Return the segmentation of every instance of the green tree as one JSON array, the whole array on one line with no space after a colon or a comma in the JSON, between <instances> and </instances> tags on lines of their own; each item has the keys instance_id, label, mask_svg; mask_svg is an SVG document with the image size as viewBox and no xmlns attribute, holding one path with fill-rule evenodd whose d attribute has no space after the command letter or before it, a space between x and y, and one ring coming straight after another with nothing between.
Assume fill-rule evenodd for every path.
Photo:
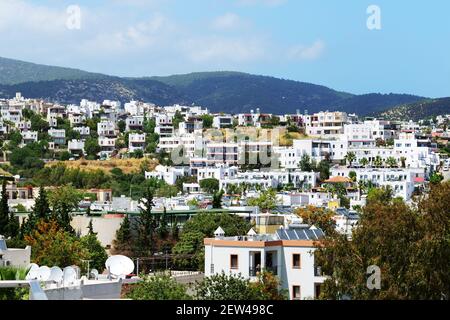
<instances>
[{"instance_id":1,"label":"green tree","mask_svg":"<svg viewBox=\"0 0 450 320\"><path fill-rule=\"evenodd\" d=\"M199 182L201 183L199 183L202 190L210 194L212 194L218 191L219 191L219 180L218 180L214 178L209 178L211 179L204 179Z\"/></svg>"},{"instance_id":2,"label":"green tree","mask_svg":"<svg viewBox=\"0 0 450 320\"><path fill-rule=\"evenodd\" d=\"M9 221L9 212L8 199L8 195L6 190L6 186L7 184L6 180L3 180L0 204L0 235L8 236L7 235L8 231L7 228Z\"/></svg>"},{"instance_id":3,"label":"green tree","mask_svg":"<svg viewBox=\"0 0 450 320\"><path fill-rule=\"evenodd\" d=\"M365 158L360 159L360 164L365 167L369 164L369 163L368 159L364 157Z\"/></svg>"},{"instance_id":4,"label":"green tree","mask_svg":"<svg viewBox=\"0 0 450 320\"><path fill-rule=\"evenodd\" d=\"M50 208L48 200L47 193L43 186L41 186L39 190L39 192L38 196L35 201L35 204L32 210L32 211L34 215L38 219L42 219L46 220L49 218L50 212Z\"/></svg>"},{"instance_id":5,"label":"green tree","mask_svg":"<svg viewBox=\"0 0 450 320\"><path fill-rule=\"evenodd\" d=\"M306 172L310 172L314 170L313 169L310 156L307 154L303 154L300 161L299 166L301 170L302 171Z\"/></svg>"},{"instance_id":6,"label":"green tree","mask_svg":"<svg viewBox=\"0 0 450 320\"><path fill-rule=\"evenodd\" d=\"M176 186L172 186L170 185L164 184L156 190L156 196L158 197L171 198L177 196L178 192L178 190Z\"/></svg>"},{"instance_id":7,"label":"green tree","mask_svg":"<svg viewBox=\"0 0 450 320\"><path fill-rule=\"evenodd\" d=\"M206 114L201 117L203 122L203 129L208 129L212 128L214 117L212 115Z\"/></svg>"},{"instance_id":8,"label":"green tree","mask_svg":"<svg viewBox=\"0 0 450 320\"><path fill-rule=\"evenodd\" d=\"M213 195L213 199L212 203L213 209L221 209L222 207L222 199L225 191L221 190L216 192Z\"/></svg>"},{"instance_id":9,"label":"green tree","mask_svg":"<svg viewBox=\"0 0 450 320\"><path fill-rule=\"evenodd\" d=\"M85 142L85 151L88 156L96 158L101 149L100 148L97 138L87 138Z\"/></svg>"},{"instance_id":10,"label":"green tree","mask_svg":"<svg viewBox=\"0 0 450 320\"><path fill-rule=\"evenodd\" d=\"M305 208L299 208L294 211L296 215L302 218L304 223L309 225L313 225L323 230L325 234L332 234L337 231L335 231L336 226L336 222L332 219L335 214L333 211L323 208L313 206L309 206Z\"/></svg>"},{"instance_id":11,"label":"green tree","mask_svg":"<svg viewBox=\"0 0 450 320\"><path fill-rule=\"evenodd\" d=\"M95 268L101 273L105 268L105 261L107 260L108 256L104 248L98 239L96 234L93 229L92 220L91 218L88 228L90 232L85 236L80 239L81 246L86 249L87 255L86 260L90 260L90 269Z\"/></svg>"},{"instance_id":12,"label":"green tree","mask_svg":"<svg viewBox=\"0 0 450 320\"><path fill-rule=\"evenodd\" d=\"M88 257L88 253L77 238L59 226L57 222L53 220L46 222L42 220L36 224L36 229L29 234L25 236L25 242L33 248L31 257L31 261L39 265L58 266L64 267L74 265L82 266L82 261Z\"/></svg>"},{"instance_id":13,"label":"green tree","mask_svg":"<svg viewBox=\"0 0 450 320\"><path fill-rule=\"evenodd\" d=\"M196 300L211 300L228 301L233 300L238 301L261 300L283 300L287 298L285 292L279 290L279 281L268 273L264 273L259 276L256 283L252 283L249 279L245 279L240 275L227 275L222 272L221 274L217 274L206 278L201 282L196 284L195 291Z\"/></svg>"},{"instance_id":14,"label":"green tree","mask_svg":"<svg viewBox=\"0 0 450 320\"><path fill-rule=\"evenodd\" d=\"M392 188L388 187L376 188L370 188L368 192L367 199L367 203L369 204L375 202L376 202L388 205L392 200L393 198L393 193Z\"/></svg>"},{"instance_id":15,"label":"green tree","mask_svg":"<svg viewBox=\"0 0 450 320\"><path fill-rule=\"evenodd\" d=\"M383 165L383 160L380 156L376 156L375 161L374 159L373 164L377 167L382 167Z\"/></svg>"},{"instance_id":16,"label":"green tree","mask_svg":"<svg viewBox=\"0 0 450 320\"><path fill-rule=\"evenodd\" d=\"M50 192L49 197L49 201L52 211L51 218L57 222L59 226L69 233L74 234L74 230L71 225L72 217L71 215L74 210L78 209L79 202L81 201L83 197L81 193L76 190L72 185L68 185L66 186L58 187Z\"/></svg>"},{"instance_id":17,"label":"green tree","mask_svg":"<svg viewBox=\"0 0 450 320\"><path fill-rule=\"evenodd\" d=\"M324 160L318 163L317 170L320 174L320 180L323 181L324 181L330 178L330 163L327 161Z\"/></svg>"},{"instance_id":18,"label":"green tree","mask_svg":"<svg viewBox=\"0 0 450 320\"><path fill-rule=\"evenodd\" d=\"M389 167L394 168L392 167L397 167L398 163L396 159L393 157L389 157L386 159L386 163Z\"/></svg>"},{"instance_id":19,"label":"green tree","mask_svg":"<svg viewBox=\"0 0 450 320\"><path fill-rule=\"evenodd\" d=\"M346 163L347 161L348 166L350 166L355 162L356 158L356 154L353 152L348 152L345 157Z\"/></svg>"},{"instance_id":20,"label":"green tree","mask_svg":"<svg viewBox=\"0 0 450 320\"><path fill-rule=\"evenodd\" d=\"M125 215L120 227L116 232L116 236L113 242L113 246L112 251L115 254L120 254L128 256L132 256L134 251L133 246L132 232L130 220L128 215Z\"/></svg>"},{"instance_id":21,"label":"green tree","mask_svg":"<svg viewBox=\"0 0 450 320\"><path fill-rule=\"evenodd\" d=\"M261 192L258 198L249 198L247 202L249 206L256 206L260 208L263 212L267 212L275 208L277 204L277 197L276 192L274 189L270 189L265 191Z\"/></svg>"},{"instance_id":22,"label":"green tree","mask_svg":"<svg viewBox=\"0 0 450 320\"><path fill-rule=\"evenodd\" d=\"M117 123L118 128L120 132L121 133L123 134L125 132L126 128L126 122L123 120L119 120Z\"/></svg>"},{"instance_id":23,"label":"green tree","mask_svg":"<svg viewBox=\"0 0 450 320\"><path fill-rule=\"evenodd\" d=\"M191 255L194 257L188 258L184 258L177 259L177 263L183 268L189 267L194 267L202 271L204 267L204 247L203 242L204 238L213 237L215 231L219 226L223 228L227 236L235 236L247 234L247 233L252 227L252 225L244 219L238 216L224 213L219 214L203 213L199 213L186 222L183 227L180 239L173 248L173 253L181 255Z\"/></svg>"},{"instance_id":24,"label":"green tree","mask_svg":"<svg viewBox=\"0 0 450 320\"><path fill-rule=\"evenodd\" d=\"M166 275L157 275L155 276L148 276L144 277L143 281L133 286L129 293L125 296L128 298L134 300L190 300L191 298L187 293L187 289L185 285L177 283L174 279Z\"/></svg>"},{"instance_id":25,"label":"green tree","mask_svg":"<svg viewBox=\"0 0 450 320\"><path fill-rule=\"evenodd\" d=\"M430 177L430 183L434 185L439 185L444 179L444 177L439 173L433 173Z\"/></svg>"},{"instance_id":26,"label":"green tree","mask_svg":"<svg viewBox=\"0 0 450 320\"><path fill-rule=\"evenodd\" d=\"M351 241L341 235L327 235L317 248L316 255L317 263L329 277L322 288L322 299L340 299L344 294L356 300L379 299L411 299L415 300L434 299L450 299L450 276L449 272L450 250L450 218L448 214L450 203L450 183L446 182L438 187L432 187L428 196L420 199L416 206L410 206L398 199L387 199L386 195L372 198L363 209L358 227L354 228ZM367 285L368 277L367 272L368 266L379 266L381 273L381 285L379 290L370 290Z\"/></svg>"},{"instance_id":27,"label":"green tree","mask_svg":"<svg viewBox=\"0 0 450 320\"><path fill-rule=\"evenodd\" d=\"M175 113L175 114L172 121L174 129L178 129L180 123L185 121L185 119L181 112L177 110Z\"/></svg>"},{"instance_id":28,"label":"green tree","mask_svg":"<svg viewBox=\"0 0 450 320\"><path fill-rule=\"evenodd\" d=\"M154 197L154 193L152 189L149 188L145 191L143 199L140 200L140 205L141 205L138 223L138 244L140 252L145 255L152 255L155 251L155 242L153 241L155 237L155 233L157 226L157 221L155 215L151 212L154 205L153 199Z\"/></svg>"}]
</instances>

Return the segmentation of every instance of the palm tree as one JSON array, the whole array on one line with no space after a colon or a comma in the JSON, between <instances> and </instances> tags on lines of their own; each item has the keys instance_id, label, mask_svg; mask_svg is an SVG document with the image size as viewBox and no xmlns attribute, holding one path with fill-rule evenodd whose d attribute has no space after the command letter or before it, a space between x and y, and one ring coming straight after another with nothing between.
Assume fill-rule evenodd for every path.
<instances>
[{"instance_id":1,"label":"palm tree","mask_svg":"<svg viewBox=\"0 0 450 320\"><path fill-rule=\"evenodd\" d=\"M373 162L376 167L381 167L383 164L383 159L379 156L377 156Z\"/></svg>"},{"instance_id":2,"label":"palm tree","mask_svg":"<svg viewBox=\"0 0 450 320\"><path fill-rule=\"evenodd\" d=\"M406 168L406 159L407 161L406 157L401 157L400 159L402 167L402 168Z\"/></svg>"},{"instance_id":3,"label":"palm tree","mask_svg":"<svg viewBox=\"0 0 450 320\"><path fill-rule=\"evenodd\" d=\"M360 159L360 164L365 167L369 164L369 163L368 159L364 157L365 158Z\"/></svg>"},{"instance_id":4,"label":"palm tree","mask_svg":"<svg viewBox=\"0 0 450 320\"><path fill-rule=\"evenodd\" d=\"M356 159L356 154L353 152L348 152L345 157L345 159L347 162L350 167L352 164Z\"/></svg>"},{"instance_id":5,"label":"palm tree","mask_svg":"<svg viewBox=\"0 0 450 320\"><path fill-rule=\"evenodd\" d=\"M389 167L394 168L392 167L397 167L398 164L396 159L393 157L389 157L386 159L386 163Z\"/></svg>"}]
</instances>

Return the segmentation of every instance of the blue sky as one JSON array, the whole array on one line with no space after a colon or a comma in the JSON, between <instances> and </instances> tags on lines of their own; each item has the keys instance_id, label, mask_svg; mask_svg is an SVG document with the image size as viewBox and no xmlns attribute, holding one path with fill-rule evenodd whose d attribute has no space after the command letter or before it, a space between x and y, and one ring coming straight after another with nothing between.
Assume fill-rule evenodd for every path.
<instances>
[{"instance_id":1,"label":"blue sky","mask_svg":"<svg viewBox=\"0 0 450 320\"><path fill-rule=\"evenodd\" d=\"M388 0L349 0L345 1L327 0L82 0L28 0L0 0L0 56L47 64L74 67L90 71L122 76L138 76L165 75L200 71L233 70L273 76L325 85L335 89L355 93L382 92L410 93L432 97L450 96L450 2L445 0L426 1ZM365 24L369 16L366 11L369 5L377 5L381 11L381 30L369 30ZM69 5L78 5L81 10L81 29L71 30L66 27L68 16L66 10Z\"/></svg>"}]
</instances>

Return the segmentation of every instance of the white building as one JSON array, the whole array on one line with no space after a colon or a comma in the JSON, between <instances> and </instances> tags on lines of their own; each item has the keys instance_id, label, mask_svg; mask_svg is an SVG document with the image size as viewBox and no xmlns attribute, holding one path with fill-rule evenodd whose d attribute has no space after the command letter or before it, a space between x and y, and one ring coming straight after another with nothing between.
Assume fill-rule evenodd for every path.
<instances>
[{"instance_id":1,"label":"white building","mask_svg":"<svg viewBox=\"0 0 450 320\"><path fill-rule=\"evenodd\" d=\"M143 130L144 120L144 116L131 116L126 119L126 130L127 132L132 131L138 131Z\"/></svg>"},{"instance_id":2,"label":"white building","mask_svg":"<svg viewBox=\"0 0 450 320\"><path fill-rule=\"evenodd\" d=\"M344 133L344 126L348 121L346 113L342 112L322 112L316 113L310 116L304 116L304 122L306 129L306 133L311 136L314 136L327 138L336 137Z\"/></svg>"},{"instance_id":3,"label":"white building","mask_svg":"<svg viewBox=\"0 0 450 320\"><path fill-rule=\"evenodd\" d=\"M110 157L115 150L116 142L117 139L108 137L101 136L98 139L98 141L101 151L99 152L99 156L102 157Z\"/></svg>"},{"instance_id":4,"label":"white building","mask_svg":"<svg viewBox=\"0 0 450 320\"><path fill-rule=\"evenodd\" d=\"M178 179L189 174L189 168L185 167L168 167L160 165L158 165L153 172L145 172L145 178L148 179L154 178L165 181L166 183L170 185L174 185Z\"/></svg>"},{"instance_id":5,"label":"white building","mask_svg":"<svg viewBox=\"0 0 450 320\"><path fill-rule=\"evenodd\" d=\"M129 152L133 152L137 150L141 150L143 151L145 150L146 142L146 135L145 133L141 134L136 133L134 134L129 134Z\"/></svg>"},{"instance_id":6,"label":"white building","mask_svg":"<svg viewBox=\"0 0 450 320\"><path fill-rule=\"evenodd\" d=\"M38 132L36 131L26 131L22 133L22 140L23 144L27 144L35 142L39 141L38 140Z\"/></svg>"},{"instance_id":7,"label":"white building","mask_svg":"<svg viewBox=\"0 0 450 320\"><path fill-rule=\"evenodd\" d=\"M68 150L71 154L75 154L84 155L85 149L84 151L85 146L85 142L82 140L72 140L68 142Z\"/></svg>"},{"instance_id":8,"label":"white building","mask_svg":"<svg viewBox=\"0 0 450 320\"><path fill-rule=\"evenodd\" d=\"M116 126L115 122L111 121L102 121L97 124L97 131L99 136L104 137L116 137L117 135Z\"/></svg>"},{"instance_id":9,"label":"white building","mask_svg":"<svg viewBox=\"0 0 450 320\"><path fill-rule=\"evenodd\" d=\"M31 253L31 248L32 247L28 246L24 249L12 249L8 248L4 239L2 235L0 235L0 267L8 266L15 267L19 267L26 268L30 265Z\"/></svg>"},{"instance_id":10,"label":"white building","mask_svg":"<svg viewBox=\"0 0 450 320\"><path fill-rule=\"evenodd\" d=\"M282 288L288 291L290 300L315 299L320 295L320 288L326 278L321 274L320 267L315 265L314 253L315 249L314 242L319 241L324 235L320 229L298 224L298 228L284 229L277 230L276 234L270 235L257 235L252 229L247 236L235 237L225 237L223 230L219 228L216 232L216 238L204 239L205 251L205 276L208 277L212 275L224 273L230 275L240 275L252 281L256 281L258 273L264 270L271 272L279 277Z\"/></svg>"},{"instance_id":11,"label":"white building","mask_svg":"<svg viewBox=\"0 0 450 320\"><path fill-rule=\"evenodd\" d=\"M233 123L233 116L229 115L218 115L213 117L213 128L219 129L224 128L228 128L232 127Z\"/></svg>"}]
</instances>

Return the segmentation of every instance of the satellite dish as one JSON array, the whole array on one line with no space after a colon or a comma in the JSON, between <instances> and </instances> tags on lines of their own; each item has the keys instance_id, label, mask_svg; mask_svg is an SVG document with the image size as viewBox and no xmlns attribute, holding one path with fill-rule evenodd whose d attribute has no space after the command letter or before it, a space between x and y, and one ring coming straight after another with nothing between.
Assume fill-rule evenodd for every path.
<instances>
[{"instance_id":1,"label":"satellite dish","mask_svg":"<svg viewBox=\"0 0 450 320\"><path fill-rule=\"evenodd\" d=\"M99 274L98 270L94 269L93 269L90 271L89 278L96 280L98 279Z\"/></svg>"},{"instance_id":2,"label":"satellite dish","mask_svg":"<svg viewBox=\"0 0 450 320\"><path fill-rule=\"evenodd\" d=\"M38 275L39 267L37 264L33 263L31 264L30 265L29 270L26 277L26 280L34 280L38 279Z\"/></svg>"},{"instance_id":3,"label":"satellite dish","mask_svg":"<svg viewBox=\"0 0 450 320\"><path fill-rule=\"evenodd\" d=\"M63 282L64 286L70 285L74 283L77 279L77 274L76 270L72 267L65 267L63 271Z\"/></svg>"},{"instance_id":4,"label":"satellite dish","mask_svg":"<svg viewBox=\"0 0 450 320\"><path fill-rule=\"evenodd\" d=\"M43 266L39 268L38 273L38 280L41 281L47 281L49 279L51 272L50 268L46 266Z\"/></svg>"},{"instance_id":5,"label":"satellite dish","mask_svg":"<svg viewBox=\"0 0 450 320\"><path fill-rule=\"evenodd\" d=\"M123 277L127 275L132 273L134 270L134 265L133 261L129 258L125 256L119 255L115 255L117 256L113 256L109 257L105 263L106 268L107 268L112 275L119 277Z\"/></svg>"},{"instance_id":6,"label":"satellite dish","mask_svg":"<svg viewBox=\"0 0 450 320\"><path fill-rule=\"evenodd\" d=\"M58 267L52 267L50 270L50 276L48 279L48 281L52 281L58 283L62 281L63 279L63 271Z\"/></svg>"}]
</instances>

